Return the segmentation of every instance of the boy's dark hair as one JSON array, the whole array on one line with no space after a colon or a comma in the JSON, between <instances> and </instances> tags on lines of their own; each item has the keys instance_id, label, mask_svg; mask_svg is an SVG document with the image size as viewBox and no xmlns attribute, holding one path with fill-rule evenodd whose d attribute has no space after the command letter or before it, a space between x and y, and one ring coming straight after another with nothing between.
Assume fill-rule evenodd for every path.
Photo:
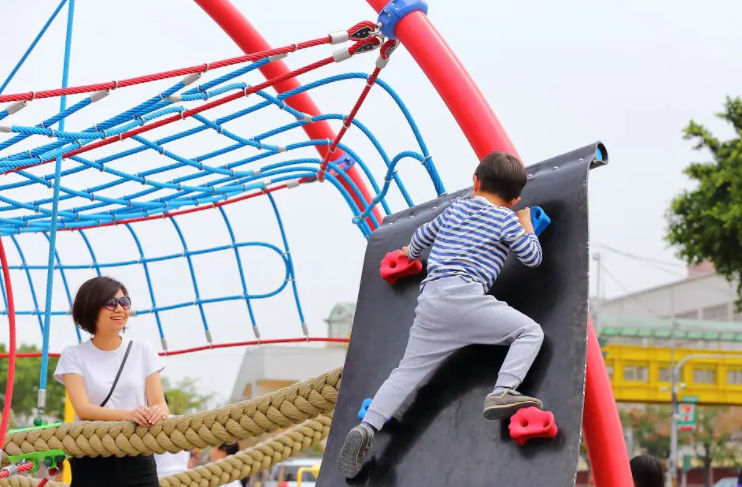
<instances>
[{"instance_id":1,"label":"boy's dark hair","mask_svg":"<svg viewBox=\"0 0 742 487\"><path fill-rule=\"evenodd\" d=\"M630 466L635 487L663 487L665 484L665 470L664 466L660 460L650 455L639 455L630 460Z\"/></svg>"},{"instance_id":2,"label":"boy's dark hair","mask_svg":"<svg viewBox=\"0 0 742 487\"><path fill-rule=\"evenodd\" d=\"M474 173L480 181L481 185L481 191L498 195L507 201L510 201L520 196L523 188L526 184L527 180L527 172L521 163L515 156L502 152L492 152L483 158Z\"/></svg>"},{"instance_id":3,"label":"boy's dark hair","mask_svg":"<svg viewBox=\"0 0 742 487\"><path fill-rule=\"evenodd\" d=\"M121 290L125 295L129 295L123 284L111 278L103 276L99 276L91 279L82 284L79 289L75 298L72 308L72 314L73 320L78 327L92 335L96 334L96 324L101 308Z\"/></svg>"}]
</instances>

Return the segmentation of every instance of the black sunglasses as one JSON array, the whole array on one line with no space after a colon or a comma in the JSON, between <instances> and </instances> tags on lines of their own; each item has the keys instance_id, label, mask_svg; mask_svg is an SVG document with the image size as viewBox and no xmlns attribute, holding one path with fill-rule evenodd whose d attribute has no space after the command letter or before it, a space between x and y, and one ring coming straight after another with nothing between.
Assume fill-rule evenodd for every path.
<instances>
[{"instance_id":1,"label":"black sunglasses","mask_svg":"<svg viewBox=\"0 0 742 487\"><path fill-rule=\"evenodd\" d=\"M131 298L128 296L124 296L120 298L112 298L104 304L105 308L110 311L114 311L119 304L125 310L129 310L131 306Z\"/></svg>"}]
</instances>

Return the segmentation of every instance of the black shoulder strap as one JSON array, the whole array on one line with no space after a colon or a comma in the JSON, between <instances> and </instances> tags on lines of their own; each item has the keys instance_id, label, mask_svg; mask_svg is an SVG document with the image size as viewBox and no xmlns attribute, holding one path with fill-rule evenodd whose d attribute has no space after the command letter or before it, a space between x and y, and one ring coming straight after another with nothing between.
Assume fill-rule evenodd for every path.
<instances>
[{"instance_id":1,"label":"black shoulder strap","mask_svg":"<svg viewBox=\"0 0 742 487\"><path fill-rule=\"evenodd\" d=\"M104 401L100 405L100 407L104 407L109 400L116 386L128 357L130 351L133 343L134 342L130 341L123 359L111 388L107 396Z\"/></svg>"}]
</instances>

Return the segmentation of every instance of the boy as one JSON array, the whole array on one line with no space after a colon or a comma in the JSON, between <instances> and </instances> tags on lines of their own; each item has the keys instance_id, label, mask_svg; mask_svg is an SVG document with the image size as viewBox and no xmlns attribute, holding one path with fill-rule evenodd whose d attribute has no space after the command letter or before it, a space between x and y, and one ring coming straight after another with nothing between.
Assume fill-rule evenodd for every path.
<instances>
[{"instance_id":1,"label":"boy","mask_svg":"<svg viewBox=\"0 0 742 487\"><path fill-rule=\"evenodd\" d=\"M534 232L528 207L516 213L510 209L520 201L520 194L527 181L527 172L515 156L495 151L484 158L475 171L472 198L458 198L438 217L416 230L408 247L400 251L411 259L419 258L425 247L432 247L427 266L427 276L422 282L415 319L411 329L405 354L399 365L379 389L362 422L348 433L338 459L338 466L347 479L357 475L370 448L373 436L397 410L412 391L445 359L456 350L472 344L510 345L493 391L485 397L483 416L491 420L509 417L518 409L531 406L542 407L540 400L522 395L514 390L521 384L537 355L544 338L539 324L487 293L502 269L509 249L526 265L533 268L541 264L542 256L540 243Z\"/></svg>"}]
</instances>

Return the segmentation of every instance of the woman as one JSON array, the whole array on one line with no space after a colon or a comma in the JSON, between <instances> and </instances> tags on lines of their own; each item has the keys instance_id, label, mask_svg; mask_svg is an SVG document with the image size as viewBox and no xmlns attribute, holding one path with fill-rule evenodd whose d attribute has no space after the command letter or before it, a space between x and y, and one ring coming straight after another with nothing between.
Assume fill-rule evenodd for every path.
<instances>
[{"instance_id":1,"label":"woman","mask_svg":"<svg viewBox=\"0 0 742 487\"><path fill-rule=\"evenodd\" d=\"M146 341L124 339L121 335L128 320L131 300L124 285L109 277L96 277L84 283L79 289L72 307L73 320L77 326L91 335L91 339L63 349L53 377L65 386L78 420L103 421L131 421L143 427L153 426L169 415L161 383L160 372L165 368L162 360ZM105 485L113 487L158 487L156 464L153 456L119 457L86 457L72 460L72 487L89 487Z\"/></svg>"}]
</instances>

